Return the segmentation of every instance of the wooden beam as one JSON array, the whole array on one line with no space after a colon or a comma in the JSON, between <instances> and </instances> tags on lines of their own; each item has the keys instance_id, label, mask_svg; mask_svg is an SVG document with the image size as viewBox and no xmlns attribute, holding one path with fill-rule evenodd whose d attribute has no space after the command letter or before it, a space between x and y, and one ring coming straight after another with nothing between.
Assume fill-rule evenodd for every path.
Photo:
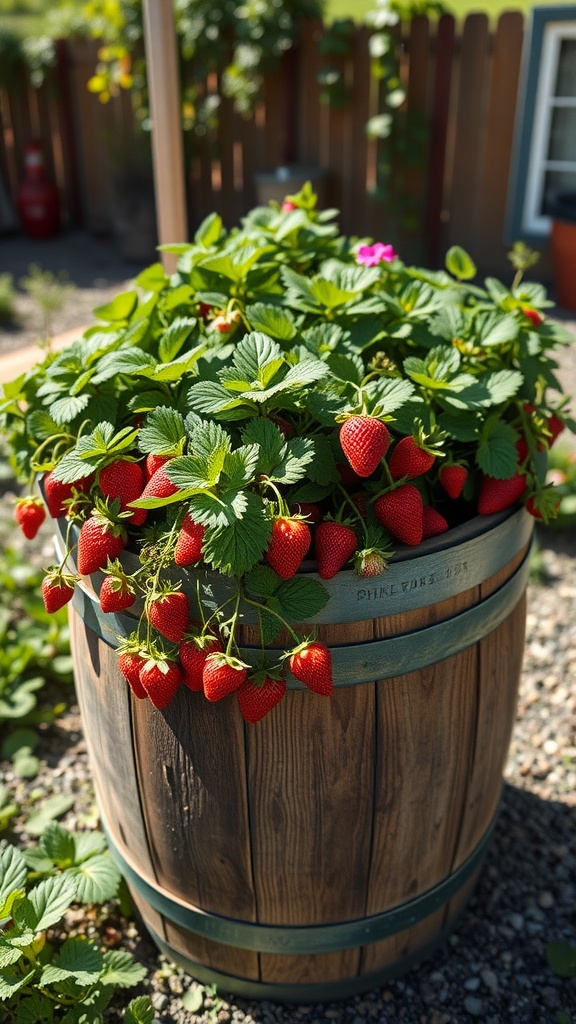
<instances>
[{"instance_id":1,"label":"wooden beam","mask_svg":"<svg viewBox=\"0 0 576 1024\"><path fill-rule=\"evenodd\" d=\"M148 87L152 128L152 146L158 237L160 244L187 241L187 223L179 77L178 51L172 3L168 0L144 0L144 34ZM173 254L162 253L162 262L167 273L175 271L176 258Z\"/></svg>"}]
</instances>

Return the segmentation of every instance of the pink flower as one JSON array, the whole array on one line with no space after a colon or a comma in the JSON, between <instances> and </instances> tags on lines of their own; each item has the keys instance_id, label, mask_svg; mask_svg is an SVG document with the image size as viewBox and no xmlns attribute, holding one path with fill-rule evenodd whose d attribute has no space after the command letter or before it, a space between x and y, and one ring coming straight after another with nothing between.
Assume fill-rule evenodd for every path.
<instances>
[{"instance_id":1,"label":"pink flower","mask_svg":"<svg viewBox=\"0 0 576 1024\"><path fill-rule=\"evenodd\" d=\"M368 267L377 265L381 262L391 262L397 258L397 254L391 244L385 244L378 242L371 246L367 245L361 245L356 255L356 262Z\"/></svg>"}]
</instances>

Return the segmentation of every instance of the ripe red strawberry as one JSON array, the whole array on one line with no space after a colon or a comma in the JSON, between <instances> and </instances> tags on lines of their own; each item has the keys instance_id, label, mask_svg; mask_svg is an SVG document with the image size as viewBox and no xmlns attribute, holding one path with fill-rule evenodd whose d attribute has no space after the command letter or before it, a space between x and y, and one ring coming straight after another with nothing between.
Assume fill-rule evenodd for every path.
<instances>
[{"instance_id":1,"label":"ripe red strawberry","mask_svg":"<svg viewBox=\"0 0 576 1024\"><path fill-rule=\"evenodd\" d=\"M161 465L154 473L146 485L140 496L142 498L151 498L149 497L163 498L168 497L176 493L178 489L169 478L164 465Z\"/></svg>"},{"instance_id":2,"label":"ripe red strawberry","mask_svg":"<svg viewBox=\"0 0 576 1024\"><path fill-rule=\"evenodd\" d=\"M400 439L396 444L388 461L389 470L395 481L404 477L411 479L422 475L428 471L434 463L436 456L424 450L417 444L413 436L407 436Z\"/></svg>"},{"instance_id":3,"label":"ripe red strawberry","mask_svg":"<svg viewBox=\"0 0 576 1024\"><path fill-rule=\"evenodd\" d=\"M98 509L93 511L91 517L83 523L80 532L77 551L77 562L78 572L82 575L88 575L107 566L108 559L114 560L125 547L127 536L123 526Z\"/></svg>"},{"instance_id":4,"label":"ripe red strawberry","mask_svg":"<svg viewBox=\"0 0 576 1024\"><path fill-rule=\"evenodd\" d=\"M53 471L50 471L43 476L43 483L45 499L49 514L53 518L57 518L66 514L68 510L64 502L73 497L73 490L87 492L90 488L93 482L94 478L93 474L72 483L64 483L54 478Z\"/></svg>"},{"instance_id":5,"label":"ripe red strawberry","mask_svg":"<svg viewBox=\"0 0 576 1024\"><path fill-rule=\"evenodd\" d=\"M180 591L171 589L163 592L153 597L148 606L148 618L150 622L161 634L174 643L180 643L188 626L189 614L189 605L187 596Z\"/></svg>"},{"instance_id":6,"label":"ripe red strawberry","mask_svg":"<svg viewBox=\"0 0 576 1024\"><path fill-rule=\"evenodd\" d=\"M150 480L157 470L163 466L174 457L171 455L163 455L147 454L145 462L145 473L146 483Z\"/></svg>"},{"instance_id":7,"label":"ripe red strawberry","mask_svg":"<svg viewBox=\"0 0 576 1024\"><path fill-rule=\"evenodd\" d=\"M118 664L121 673L129 684L135 696L139 699L146 699L148 696L147 692L140 680L140 672L146 661L140 654L127 652L119 655Z\"/></svg>"},{"instance_id":8,"label":"ripe red strawberry","mask_svg":"<svg viewBox=\"0 0 576 1024\"><path fill-rule=\"evenodd\" d=\"M423 510L423 538L435 536L447 531L449 527L447 520L437 510L427 505Z\"/></svg>"},{"instance_id":9,"label":"ripe red strawberry","mask_svg":"<svg viewBox=\"0 0 576 1024\"><path fill-rule=\"evenodd\" d=\"M293 201L289 200L284 200L281 206L281 211L285 213L291 212L297 209L296 205Z\"/></svg>"},{"instance_id":10,"label":"ripe red strawberry","mask_svg":"<svg viewBox=\"0 0 576 1024\"><path fill-rule=\"evenodd\" d=\"M533 326L537 328L542 325L543 321L542 315L536 310L530 307L521 307L521 310L524 316L531 322Z\"/></svg>"},{"instance_id":11,"label":"ripe red strawberry","mask_svg":"<svg viewBox=\"0 0 576 1024\"><path fill-rule=\"evenodd\" d=\"M213 308L212 305L204 302L200 302L198 306L198 316L203 319L207 319Z\"/></svg>"},{"instance_id":12,"label":"ripe red strawberry","mask_svg":"<svg viewBox=\"0 0 576 1024\"><path fill-rule=\"evenodd\" d=\"M374 504L375 513L379 521L397 540L406 545L415 546L421 543L423 532L423 503L421 494L414 485L407 483L380 496Z\"/></svg>"},{"instance_id":13,"label":"ripe red strawberry","mask_svg":"<svg viewBox=\"0 0 576 1024\"><path fill-rule=\"evenodd\" d=\"M206 526L194 522L190 513L186 513L177 540L174 558L177 565L182 566L186 566L199 561L202 557L203 551L202 546Z\"/></svg>"},{"instance_id":14,"label":"ripe red strawberry","mask_svg":"<svg viewBox=\"0 0 576 1024\"><path fill-rule=\"evenodd\" d=\"M356 507L361 516L366 521L368 517L368 496L363 493L359 493L354 495L351 500Z\"/></svg>"},{"instance_id":15,"label":"ripe red strawberry","mask_svg":"<svg viewBox=\"0 0 576 1024\"><path fill-rule=\"evenodd\" d=\"M355 532L350 526L340 523L328 521L323 521L316 529L315 552L317 562L318 572L321 578L327 580L335 576L356 551L357 545L357 540Z\"/></svg>"},{"instance_id":16,"label":"ripe red strawberry","mask_svg":"<svg viewBox=\"0 0 576 1024\"><path fill-rule=\"evenodd\" d=\"M461 494L468 476L468 470L464 465L458 464L449 464L442 467L439 474L439 481L445 492L453 499L457 499Z\"/></svg>"},{"instance_id":17,"label":"ripe red strawberry","mask_svg":"<svg viewBox=\"0 0 576 1024\"><path fill-rule=\"evenodd\" d=\"M366 578L370 578L379 576L385 571L387 564L387 559L382 551L376 548L371 548L358 552L356 556L354 565L356 573L360 576Z\"/></svg>"},{"instance_id":18,"label":"ripe red strawberry","mask_svg":"<svg viewBox=\"0 0 576 1024\"><path fill-rule=\"evenodd\" d=\"M537 520L547 523L552 519L556 518L561 502L561 496L556 492L552 486L547 486L543 490L535 492L528 497L525 504L527 511Z\"/></svg>"},{"instance_id":19,"label":"ripe red strawberry","mask_svg":"<svg viewBox=\"0 0 576 1024\"><path fill-rule=\"evenodd\" d=\"M41 584L41 590L44 604L46 611L50 614L55 613L73 598L76 581L75 577L64 573L60 568L52 567L47 572Z\"/></svg>"},{"instance_id":20,"label":"ripe red strawberry","mask_svg":"<svg viewBox=\"0 0 576 1024\"><path fill-rule=\"evenodd\" d=\"M237 691L238 702L242 716L248 723L253 724L258 722L276 706L285 695L287 686L285 679L276 677L261 671L245 679Z\"/></svg>"},{"instance_id":21,"label":"ripe red strawberry","mask_svg":"<svg viewBox=\"0 0 576 1024\"><path fill-rule=\"evenodd\" d=\"M529 453L529 446L526 438L522 437L516 442L515 446L517 451L518 459L517 465L522 466L526 459Z\"/></svg>"},{"instance_id":22,"label":"ripe red strawberry","mask_svg":"<svg viewBox=\"0 0 576 1024\"><path fill-rule=\"evenodd\" d=\"M331 656L329 649L322 643L313 641L291 655L289 659L289 667L294 677L304 683L308 688L321 695L328 696L332 693L333 687Z\"/></svg>"},{"instance_id":23,"label":"ripe red strawberry","mask_svg":"<svg viewBox=\"0 0 576 1024\"><path fill-rule=\"evenodd\" d=\"M139 680L154 706L159 709L164 708L173 698L181 683L181 670L176 663L167 659L154 658L145 661L140 671Z\"/></svg>"},{"instance_id":24,"label":"ripe red strawberry","mask_svg":"<svg viewBox=\"0 0 576 1024\"><path fill-rule=\"evenodd\" d=\"M192 691L201 692L203 688L203 673L208 654L223 653L224 649L220 638L208 636L203 638L204 646L199 646L199 639L183 639L179 645L179 655L183 673L183 682Z\"/></svg>"},{"instance_id":25,"label":"ripe red strawberry","mask_svg":"<svg viewBox=\"0 0 576 1024\"><path fill-rule=\"evenodd\" d=\"M374 417L363 415L349 417L342 425L339 436L342 449L350 465L356 474L362 478L369 477L377 468L388 449L390 441L390 437L388 429L382 421Z\"/></svg>"},{"instance_id":26,"label":"ripe red strawberry","mask_svg":"<svg viewBox=\"0 0 576 1024\"><path fill-rule=\"evenodd\" d=\"M104 495L113 500L119 498L121 511L126 511L130 502L139 498L144 488L144 474L139 464L126 459L119 459L114 462L102 468L99 474L99 485ZM142 525L147 517L147 511L143 509L133 509L130 521L130 525Z\"/></svg>"},{"instance_id":27,"label":"ripe red strawberry","mask_svg":"<svg viewBox=\"0 0 576 1024\"><path fill-rule=\"evenodd\" d=\"M271 538L264 556L267 562L282 579L288 579L294 576L306 555L309 549L312 537L308 525L300 519L289 517L279 517L273 520Z\"/></svg>"},{"instance_id":28,"label":"ripe red strawberry","mask_svg":"<svg viewBox=\"0 0 576 1024\"><path fill-rule=\"evenodd\" d=\"M203 671L203 687L206 698L211 702L215 702L225 697L238 689L244 681L247 675L248 667L237 659L222 653L210 653L207 658Z\"/></svg>"},{"instance_id":29,"label":"ripe red strawberry","mask_svg":"<svg viewBox=\"0 0 576 1024\"><path fill-rule=\"evenodd\" d=\"M39 499L34 496L26 496L18 501L15 508L15 518L22 532L27 539L33 539L36 535L46 516L45 508Z\"/></svg>"},{"instance_id":30,"label":"ripe red strawberry","mask_svg":"<svg viewBox=\"0 0 576 1024\"><path fill-rule=\"evenodd\" d=\"M100 589L99 598L101 610L106 613L117 612L125 609L131 606L135 600L135 594L125 578L123 580L114 575L108 575L103 579Z\"/></svg>"},{"instance_id":31,"label":"ripe red strawberry","mask_svg":"<svg viewBox=\"0 0 576 1024\"><path fill-rule=\"evenodd\" d=\"M551 436L547 443L548 448L551 448L560 434L562 433L565 428L564 422L558 417L553 415L548 419L547 426L551 434Z\"/></svg>"},{"instance_id":32,"label":"ripe red strawberry","mask_svg":"<svg viewBox=\"0 0 576 1024\"><path fill-rule=\"evenodd\" d=\"M480 488L478 503L478 514L483 515L489 515L506 509L520 499L526 488L526 477L518 473L505 480L496 479L488 476L483 476Z\"/></svg>"}]
</instances>

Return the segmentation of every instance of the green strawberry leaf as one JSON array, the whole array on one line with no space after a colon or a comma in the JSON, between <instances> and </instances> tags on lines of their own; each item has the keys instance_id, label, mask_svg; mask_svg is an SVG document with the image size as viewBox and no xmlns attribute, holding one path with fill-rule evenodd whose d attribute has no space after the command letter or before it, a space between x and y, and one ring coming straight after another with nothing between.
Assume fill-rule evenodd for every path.
<instances>
[{"instance_id":1,"label":"green strawberry leaf","mask_svg":"<svg viewBox=\"0 0 576 1024\"><path fill-rule=\"evenodd\" d=\"M196 318L186 317L177 318L171 323L163 334L160 340L158 352L161 362L168 363L175 359L198 322Z\"/></svg>"},{"instance_id":2,"label":"green strawberry leaf","mask_svg":"<svg viewBox=\"0 0 576 1024\"><path fill-rule=\"evenodd\" d=\"M83 935L67 937L50 962L44 966L40 978L40 984L46 986L69 979L73 980L77 985L84 986L90 985L98 980L104 964L104 957L96 942Z\"/></svg>"},{"instance_id":3,"label":"green strawberry leaf","mask_svg":"<svg viewBox=\"0 0 576 1024\"><path fill-rule=\"evenodd\" d=\"M279 579L276 573L269 566L263 565L256 565L245 577L245 586L247 591L252 597L261 598L265 598L271 596L275 593L278 586Z\"/></svg>"},{"instance_id":4,"label":"green strawberry leaf","mask_svg":"<svg viewBox=\"0 0 576 1024\"><path fill-rule=\"evenodd\" d=\"M83 903L102 903L112 899L116 896L121 876L115 864L111 859L108 853L101 853L90 857L81 864L72 866L66 870L66 874L74 880L76 887L76 898Z\"/></svg>"},{"instance_id":5,"label":"green strawberry leaf","mask_svg":"<svg viewBox=\"0 0 576 1024\"><path fill-rule=\"evenodd\" d=\"M296 335L296 328L293 317L289 310L276 306L259 303L254 303L247 307L245 313L246 317L254 331L260 331L274 339L285 341L290 341Z\"/></svg>"},{"instance_id":6,"label":"green strawberry leaf","mask_svg":"<svg viewBox=\"0 0 576 1024\"><path fill-rule=\"evenodd\" d=\"M496 479L507 479L515 474L518 461L518 454L516 448L517 434L513 427L496 416L492 416L483 424L480 436L480 441L476 453L476 463L485 474Z\"/></svg>"},{"instance_id":7,"label":"green strawberry leaf","mask_svg":"<svg viewBox=\"0 0 576 1024\"><path fill-rule=\"evenodd\" d=\"M25 888L27 876L27 867L22 852L16 847L3 841L0 845L0 907L2 907L12 891Z\"/></svg>"},{"instance_id":8,"label":"green strawberry leaf","mask_svg":"<svg viewBox=\"0 0 576 1024\"><path fill-rule=\"evenodd\" d=\"M295 483L305 476L315 456L315 439L298 437L290 440L286 446L286 453L282 459L274 468L269 475L271 480L287 485ZM321 474L323 466L318 466Z\"/></svg>"},{"instance_id":9,"label":"green strawberry leaf","mask_svg":"<svg viewBox=\"0 0 576 1024\"><path fill-rule=\"evenodd\" d=\"M136 291L130 290L116 296L111 302L95 308L93 312L98 319L110 322L125 321L129 319L137 305L138 301L138 295Z\"/></svg>"},{"instance_id":10,"label":"green strawberry leaf","mask_svg":"<svg viewBox=\"0 0 576 1024\"><path fill-rule=\"evenodd\" d=\"M241 433L243 442L248 445L258 444L259 448L257 470L258 474L270 475L275 467L279 464L286 453L286 443L280 428L273 422L265 418L257 418L249 421L242 429Z\"/></svg>"},{"instance_id":11,"label":"green strawberry leaf","mask_svg":"<svg viewBox=\"0 0 576 1024\"><path fill-rule=\"evenodd\" d=\"M269 543L271 532L271 521L265 517L263 503L259 497L249 492L242 492L245 499L245 507L242 512L242 519L235 519L230 523L206 529L203 545L204 558L214 568L226 575L242 575L250 570L261 558Z\"/></svg>"},{"instance_id":12,"label":"green strawberry leaf","mask_svg":"<svg viewBox=\"0 0 576 1024\"><path fill-rule=\"evenodd\" d=\"M292 622L304 622L316 615L324 608L330 599L328 591L320 581L301 577L294 577L290 580L282 581L276 592L275 596L279 604L278 610L282 617Z\"/></svg>"},{"instance_id":13,"label":"green strawberry leaf","mask_svg":"<svg viewBox=\"0 0 576 1024\"><path fill-rule=\"evenodd\" d=\"M124 1024L153 1024L155 1012L149 996L140 996L130 1001L126 1009L124 1015ZM201 987L198 991L202 992Z\"/></svg>"},{"instance_id":14,"label":"green strawberry leaf","mask_svg":"<svg viewBox=\"0 0 576 1024\"><path fill-rule=\"evenodd\" d=\"M121 950L109 950L103 954L104 968L100 980L102 984L106 986L131 987L143 980L147 973L146 967L142 964L136 963L131 953Z\"/></svg>"},{"instance_id":15,"label":"green strawberry leaf","mask_svg":"<svg viewBox=\"0 0 576 1024\"><path fill-rule=\"evenodd\" d=\"M141 451L146 454L150 453L160 455L181 455L186 437L184 422L182 415L175 409L165 406L160 406L151 410L146 417L145 423L138 433L138 446Z\"/></svg>"},{"instance_id":16,"label":"green strawberry leaf","mask_svg":"<svg viewBox=\"0 0 576 1024\"><path fill-rule=\"evenodd\" d=\"M44 831L41 838L40 845L52 862L60 868L64 868L69 866L75 861L75 846L73 834L56 822L51 822Z\"/></svg>"},{"instance_id":17,"label":"green strawberry leaf","mask_svg":"<svg viewBox=\"0 0 576 1024\"><path fill-rule=\"evenodd\" d=\"M458 246L452 246L448 251L445 258L445 264L446 268L453 276L462 281L474 278L477 272L477 269L473 261L466 251Z\"/></svg>"},{"instance_id":18,"label":"green strawberry leaf","mask_svg":"<svg viewBox=\"0 0 576 1024\"><path fill-rule=\"evenodd\" d=\"M43 880L29 892L27 897L17 908L14 915L14 922L21 928L28 928L35 932L43 931L60 920L76 898L76 892L74 882L64 875L57 875Z\"/></svg>"},{"instance_id":19,"label":"green strawberry leaf","mask_svg":"<svg viewBox=\"0 0 576 1024\"><path fill-rule=\"evenodd\" d=\"M60 426L71 423L88 405L90 401L90 397L87 393L82 395L56 399L49 407L49 414L54 421Z\"/></svg>"}]
</instances>

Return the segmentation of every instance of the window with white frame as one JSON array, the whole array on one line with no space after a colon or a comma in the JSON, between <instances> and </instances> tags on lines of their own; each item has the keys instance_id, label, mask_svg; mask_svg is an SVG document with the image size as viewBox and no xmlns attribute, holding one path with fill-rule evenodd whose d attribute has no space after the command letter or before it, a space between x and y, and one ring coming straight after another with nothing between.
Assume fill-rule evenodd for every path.
<instances>
[{"instance_id":1,"label":"window with white frame","mask_svg":"<svg viewBox=\"0 0 576 1024\"><path fill-rule=\"evenodd\" d=\"M576 193L576 6L558 5L557 7L535 8L527 40L520 99L515 158L509 201L508 239L524 238L533 244L545 242L550 232L551 214L556 198L566 193Z\"/></svg>"}]
</instances>

